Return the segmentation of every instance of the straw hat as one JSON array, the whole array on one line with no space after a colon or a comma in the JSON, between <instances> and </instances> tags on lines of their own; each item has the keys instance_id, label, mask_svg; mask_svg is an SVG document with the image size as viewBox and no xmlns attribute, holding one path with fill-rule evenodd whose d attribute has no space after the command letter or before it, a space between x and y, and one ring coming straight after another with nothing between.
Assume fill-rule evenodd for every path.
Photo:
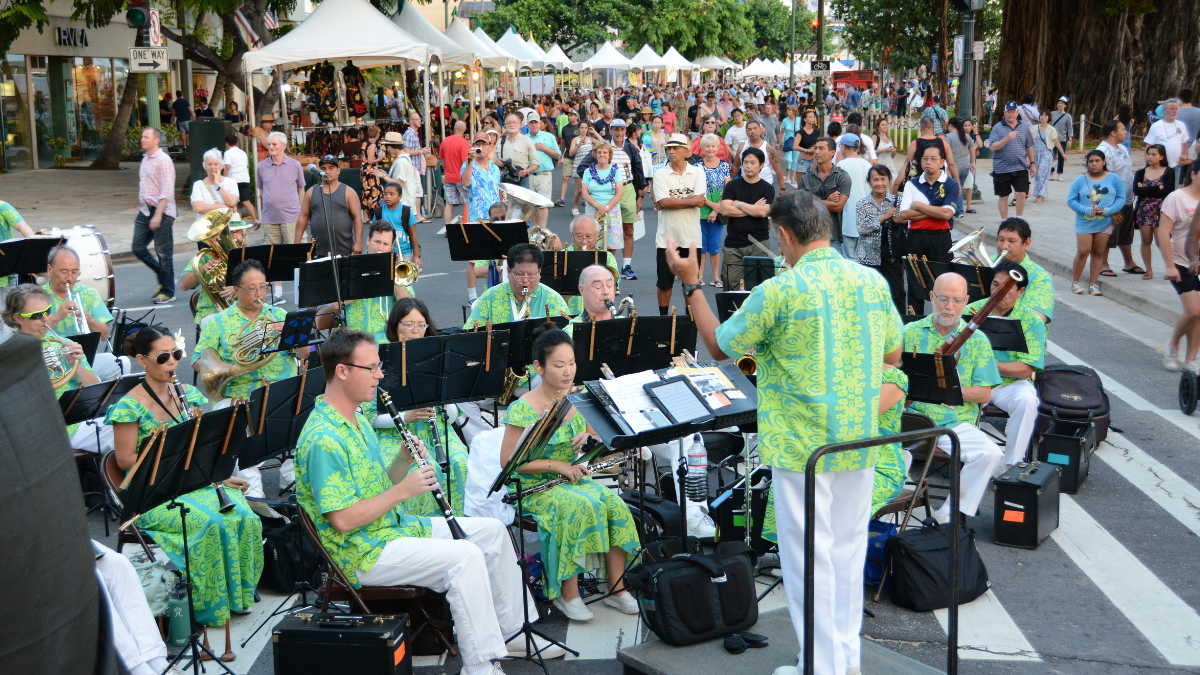
<instances>
[{"instance_id":1,"label":"straw hat","mask_svg":"<svg viewBox=\"0 0 1200 675\"><path fill-rule=\"evenodd\" d=\"M394 131L390 131L386 133L382 142L383 145L403 145L404 143L402 134Z\"/></svg>"}]
</instances>

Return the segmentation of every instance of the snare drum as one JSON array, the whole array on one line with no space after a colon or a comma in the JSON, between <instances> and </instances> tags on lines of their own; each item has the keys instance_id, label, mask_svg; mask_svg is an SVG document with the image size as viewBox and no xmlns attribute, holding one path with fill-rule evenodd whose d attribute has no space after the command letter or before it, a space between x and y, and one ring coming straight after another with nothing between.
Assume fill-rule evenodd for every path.
<instances>
[{"instance_id":1,"label":"snare drum","mask_svg":"<svg viewBox=\"0 0 1200 675\"><path fill-rule=\"evenodd\" d=\"M69 229L52 228L48 230L38 230L36 236L60 236L66 239L66 245L78 254L80 261L80 282L92 287L97 291L108 309L112 310L115 300L115 278L111 255L104 236L96 229L90 226L76 226Z\"/></svg>"}]
</instances>

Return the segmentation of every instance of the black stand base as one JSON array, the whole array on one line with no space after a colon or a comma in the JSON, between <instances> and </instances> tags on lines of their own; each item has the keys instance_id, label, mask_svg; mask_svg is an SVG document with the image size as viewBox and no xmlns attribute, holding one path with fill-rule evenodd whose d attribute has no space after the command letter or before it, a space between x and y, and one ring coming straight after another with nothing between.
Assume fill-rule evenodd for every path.
<instances>
[{"instance_id":1,"label":"black stand base","mask_svg":"<svg viewBox=\"0 0 1200 675\"><path fill-rule=\"evenodd\" d=\"M316 609L316 605L308 602L307 595L310 591L315 594L319 592L307 581L295 582L293 591L282 601L273 612L266 617L248 636L240 645L243 649L258 631L265 627L270 620L276 616L293 612L301 609L310 608ZM286 605L298 592L302 598L300 604L290 607Z\"/></svg>"},{"instance_id":2,"label":"black stand base","mask_svg":"<svg viewBox=\"0 0 1200 675\"><path fill-rule=\"evenodd\" d=\"M191 630L187 643L169 662L162 675L165 675L190 652L192 658L191 669L194 675L199 675L205 670L201 662L201 651L208 655L211 660L229 675L233 675L232 671L208 648L201 641L201 631L196 624L191 591L189 552L187 540L187 531L186 516L188 509L179 500L173 499L168 505L167 509L179 509L180 513L184 554L184 571L183 582L186 589Z\"/></svg>"}]
</instances>

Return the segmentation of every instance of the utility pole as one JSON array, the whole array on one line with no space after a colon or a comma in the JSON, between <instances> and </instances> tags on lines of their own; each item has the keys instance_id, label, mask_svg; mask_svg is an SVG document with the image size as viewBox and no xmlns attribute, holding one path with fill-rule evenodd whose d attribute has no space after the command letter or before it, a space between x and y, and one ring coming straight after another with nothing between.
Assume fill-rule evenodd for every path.
<instances>
[{"instance_id":1,"label":"utility pole","mask_svg":"<svg viewBox=\"0 0 1200 675\"><path fill-rule=\"evenodd\" d=\"M795 42L796 20L796 0L792 0L791 32L790 47L790 56L789 61L790 67L789 84L789 88L794 94L795 66Z\"/></svg>"},{"instance_id":2,"label":"utility pole","mask_svg":"<svg viewBox=\"0 0 1200 675\"><path fill-rule=\"evenodd\" d=\"M957 8L962 14L962 32L964 37L963 70L959 80L958 103L958 116L963 119L972 119L976 114L975 104L979 86L974 58L975 25L976 21L975 12L983 9L986 0L957 0Z\"/></svg>"},{"instance_id":3,"label":"utility pole","mask_svg":"<svg viewBox=\"0 0 1200 675\"><path fill-rule=\"evenodd\" d=\"M816 60L819 61L823 60L823 37L825 25L824 18L824 0L817 0L816 55ZM822 106L815 106L817 110L824 110L823 105L824 101L823 88L823 78L817 77L815 80L814 98L821 102ZM824 115L818 115L821 122L820 129L824 129Z\"/></svg>"}]
</instances>

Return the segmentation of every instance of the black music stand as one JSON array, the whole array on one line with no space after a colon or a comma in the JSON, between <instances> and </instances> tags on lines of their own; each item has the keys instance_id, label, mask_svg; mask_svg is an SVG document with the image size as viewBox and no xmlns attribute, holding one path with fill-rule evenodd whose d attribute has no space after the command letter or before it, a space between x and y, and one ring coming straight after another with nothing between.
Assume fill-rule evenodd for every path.
<instances>
[{"instance_id":1,"label":"black music stand","mask_svg":"<svg viewBox=\"0 0 1200 675\"><path fill-rule=\"evenodd\" d=\"M528 243L529 239L527 223L520 221L505 221L507 222L450 224L446 229L451 261L472 261L484 259L495 261L505 258L509 249L516 244Z\"/></svg>"},{"instance_id":2,"label":"black music stand","mask_svg":"<svg viewBox=\"0 0 1200 675\"><path fill-rule=\"evenodd\" d=\"M1021 352L1028 352L1028 346L1020 319L995 316L987 316L978 329L988 338L993 350L998 351ZM964 320L970 322L972 317L964 315Z\"/></svg>"},{"instance_id":3,"label":"black music stand","mask_svg":"<svg viewBox=\"0 0 1200 675\"><path fill-rule=\"evenodd\" d=\"M12 275L34 276L46 273L48 253L51 249L65 242L65 238L37 237L0 242L0 278Z\"/></svg>"},{"instance_id":4,"label":"black music stand","mask_svg":"<svg viewBox=\"0 0 1200 675\"><path fill-rule=\"evenodd\" d=\"M903 261L910 288L920 287L926 295L932 291L936 278L944 273L953 272L960 274L967 281L968 287L969 303L990 296L991 283L995 271L991 268L962 263L944 263L926 260L910 254ZM917 313L923 313L924 307L916 308Z\"/></svg>"},{"instance_id":5,"label":"black music stand","mask_svg":"<svg viewBox=\"0 0 1200 675\"><path fill-rule=\"evenodd\" d=\"M756 286L776 276L776 266L774 258L763 256L745 256L742 260L744 288L748 292Z\"/></svg>"},{"instance_id":6,"label":"black music stand","mask_svg":"<svg viewBox=\"0 0 1200 675\"><path fill-rule=\"evenodd\" d=\"M520 376L523 379L529 378L528 367L533 362L533 344L532 333L546 322L551 321L560 328L564 328L570 321L570 317L560 316L541 317L495 324L491 324L491 329L496 332L508 331L508 350L507 367L513 369L515 374L519 369L525 368L525 374ZM467 332L481 332L487 329L486 324L475 324Z\"/></svg>"},{"instance_id":7,"label":"black music stand","mask_svg":"<svg viewBox=\"0 0 1200 675\"><path fill-rule=\"evenodd\" d=\"M909 381L908 400L953 406L963 405L961 385L956 366L956 359L954 355L937 355L926 353L915 353L907 352L902 355L901 369L907 374Z\"/></svg>"},{"instance_id":8,"label":"black music stand","mask_svg":"<svg viewBox=\"0 0 1200 675\"><path fill-rule=\"evenodd\" d=\"M125 354L124 343L126 337L140 329L154 324L153 316L154 310L150 309L146 313L135 319L131 319L127 311L118 309L114 313L114 319L110 335L110 351L115 356L127 355L131 358L135 355Z\"/></svg>"},{"instance_id":9,"label":"black music stand","mask_svg":"<svg viewBox=\"0 0 1200 675\"><path fill-rule=\"evenodd\" d=\"M596 265L607 267L608 252L602 249L591 251L547 251L543 253L543 262L540 283L551 288L564 297L579 295L578 285L581 273L589 266Z\"/></svg>"},{"instance_id":10,"label":"black music stand","mask_svg":"<svg viewBox=\"0 0 1200 675\"><path fill-rule=\"evenodd\" d=\"M266 277L269 282L294 281L294 271L306 262L310 260L314 243L304 244L271 244L231 249L229 253L228 269L232 269L245 260L249 259L258 260L267 271Z\"/></svg>"},{"instance_id":11,"label":"black music stand","mask_svg":"<svg viewBox=\"0 0 1200 675\"><path fill-rule=\"evenodd\" d=\"M379 390L387 392L399 411L498 397L502 392L511 349L510 332L494 329L434 336L378 345L385 378L379 383ZM384 409L380 400L379 411Z\"/></svg>"},{"instance_id":12,"label":"black music stand","mask_svg":"<svg viewBox=\"0 0 1200 675\"><path fill-rule=\"evenodd\" d=\"M575 324L572 331L577 369L575 377L575 384L601 379L601 364L607 364L613 373L618 376L652 369L656 365L667 363L685 349L695 352L698 334L695 323L689 316L672 314L671 316L641 316Z\"/></svg>"},{"instance_id":13,"label":"black music stand","mask_svg":"<svg viewBox=\"0 0 1200 675\"><path fill-rule=\"evenodd\" d=\"M137 461L122 485L124 492L123 527L131 525L139 515L165 503L168 509L179 509L182 528L184 568L183 580L188 598L190 630L187 644L169 662L165 674L190 653L192 670L197 675L202 672L201 652L205 653L227 673L233 673L214 653L201 642L201 633L196 624L193 605L186 515L190 509L178 499L197 490L212 487L231 476L245 437L245 417L240 404L201 416L155 432L144 442Z\"/></svg>"},{"instance_id":14,"label":"black music stand","mask_svg":"<svg viewBox=\"0 0 1200 675\"><path fill-rule=\"evenodd\" d=\"M85 356L90 367L93 364L95 355L99 345L100 339L100 332L90 332L82 335L64 336L68 339L78 344L83 348Z\"/></svg>"},{"instance_id":15,"label":"black music stand","mask_svg":"<svg viewBox=\"0 0 1200 675\"><path fill-rule=\"evenodd\" d=\"M901 314L902 321L905 325L919 321L923 319L929 315L923 314Z\"/></svg>"},{"instance_id":16,"label":"black music stand","mask_svg":"<svg viewBox=\"0 0 1200 675\"><path fill-rule=\"evenodd\" d=\"M526 442L529 431L537 425L531 425L519 440L516 448L486 494L490 495L503 489L506 485L511 484L515 487L516 497L516 523L519 533L519 565L522 570L523 583L527 592L532 596L533 592L529 576L524 533L520 529L523 516L523 491L518 468L527 463L535 450L540 452L541 448L534 448ZM526 650L524 659L537 662L541 667L545 675L549 675L545 660L541 654L542 648L535 646L534 635L539 636L551 644L558 646L577 657L579 653L562 643L537 630L529 620L528 602L523 601L523 624L520 632L525 640Z\"/></svg>"},{"instance_id":17,"label":"black music stand","mask_svg":"<svg viewBox=\"0 0 1200 675\"><path fill-rule=\"evenodd\" d=\"M740 291L734 290L719 292L715 294L719 322L723 323L729 320L742 304L750 295L750 291Z\"/></svg>"},{"instance_id":18,"label":"black music stand","mask_svg":"<svg viewBox=\"0 0 1200 675\"><path fill-rule=\"evenodd\" d=\"M65 423L69 425L103 417L107 412L108 408L140 383L144 379L144 374L130 374L117 379L86 386L66 392L58 399Z\"/></svg>"},{"instance_id":19,"label":"black music stand","mask_svg":"<svg viewBox=\"0 0 1200 675\"><path fill-rule=\"evenodd\" d=\"M246 466L255 466L268 459L279 457L293 448L315 403L315 397L323 393L325 383L323 369L319 368L305 368L299 375L265 384L251 392L246 409L246 415L250 434L246 441L247 445L241 454Z\"/></svg>"},{"instance_id":20,"label":"black music stand","mask_svg":"<svg viewBox=\"0 0 1200 675\"><path fill-rule=\"evenodd\" d=\"M292 312L288 312L285 317L278 342L273 348L261 348L258 354L263 355L277 352L294 350L299 348L318 345L324 342L324 338L314 337L315 321L317 312L317 308L307 308Z\"/></svg>"},{"instance_id":21,"label":"black music stand","mask_svg":"<svg viewBox=\"0 0 1200 675\"><path fill-rule=\"evenodd\" d=\"M300 266L299 307L311 307L337 302L347 303L354 300L394 295L394 253L390 253L368 254L336 257L332 261L328 258L306 262ZM334 262L336 261L337 269L335 275Z\"/></svg>"}]
</instances>

